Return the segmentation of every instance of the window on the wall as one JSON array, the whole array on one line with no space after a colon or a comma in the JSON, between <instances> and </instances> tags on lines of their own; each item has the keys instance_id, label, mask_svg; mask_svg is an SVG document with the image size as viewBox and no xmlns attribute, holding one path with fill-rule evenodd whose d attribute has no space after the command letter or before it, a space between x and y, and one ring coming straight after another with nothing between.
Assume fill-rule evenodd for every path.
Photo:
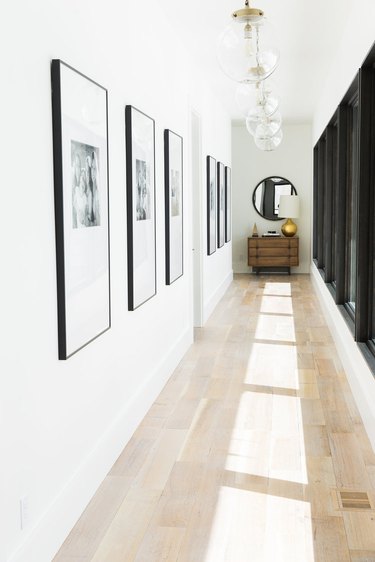
<instances>
[{"instance_id":1,"label":"window on the wall","mask_svg":"<svg viewBox=\"0 0 375 562\"><path fill-rule=\"evenodd\" d=\"M358 93L350 104L349 121L349 132L348 155L347 164L348 168L347 175L347 220L346 243L346 305L349 313L354 318L355 314L356 302L357 269L357 232L358 228L357 219L358 185L359 155L358 151L359 145L358 98Z\"/></svg>"},{"instance_id":2,"label":"window on the wall","mask_svg":"<svg viewBox=\"0 0 375 562\"><path fill-rule=\"evenodd\" d=\"M375 103L375 44L314 149L314 202L313 209L314 247L314 261L353 333L354 337L375 373Z\"/></svg>"},{"instance_id":3,"label":"window on the wall","mask_svg":"<svg viewBox=\"0 0 375 562\"><path fill-rule=\"evenodd\" d=\"M337 244L338 243L337 236L337 219L338 179L338 129L337 116L331 128L331 143L332 149L330 165L331 165L331 183L332 187L331 202L331 229L330 233L331 239L331 282L335 290L336 288L336 266Z\"/></svg>"},{"instance_id":4,"label":"window on the wall","mask_svg":"<svg viewBox=\"0 0 375 562\"><path fill-rule=\"evenodd\" d=\"M324 262L325 247L324 243L325 219L324 201L325 195L325 179L326 175L325 173L326 151L326 136L324 132L318 144L318 174L317 197L317 267L322 270L324 276L325 263Z\"/></svg>"},{"instance_id":5,"label":"window on the wall","mask_svg":"<svg viewBox=\"0 0 375 562\"><path fill-rule=\"evenodd\" d=\"M319 160L318 145L314 146L313 161L314 171L313 204L313 259L315 264L317 265L318 251L318 223L317 219L318 215L318 168Z\"/></svg>"},{"instance_id":6,"label":"window on the wall","mask_svg":"<svg viewBox=\"0 0 375 562\"><path fill-rule=\"evenodd\" d=\"M323 183L324 193L323 210L324 214L323 227L323 254L324 278L326 282L335 287L335 247L336 243L335 230L336 223L335 210L336 207L335 202L337 178L337 118L335 117L327 128L324 134L324 142L323 146L324 152L324 179Z\"/></svg>"}]
</instances>

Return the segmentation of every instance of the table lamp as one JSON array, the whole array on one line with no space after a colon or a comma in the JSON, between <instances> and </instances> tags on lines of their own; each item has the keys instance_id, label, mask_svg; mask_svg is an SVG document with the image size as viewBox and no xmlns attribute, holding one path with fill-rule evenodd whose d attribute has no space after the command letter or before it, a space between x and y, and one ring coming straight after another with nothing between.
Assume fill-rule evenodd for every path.
<instances>
[{"instance_id":1,"label":"table lamp","mask_svg":"<svg viewBox=\"0 0 375 562\"><path fill-rule=\"evenodd\" d=\"M292 237L296 234L297 230L297 225L290 219L294 218L298 218L299 214L299 197L296 195L281 195L279 205L279 217L283 217L287 218L286 222L282 225L281 230L284 236L288 237Z\"/></svg>"}]
</instances>

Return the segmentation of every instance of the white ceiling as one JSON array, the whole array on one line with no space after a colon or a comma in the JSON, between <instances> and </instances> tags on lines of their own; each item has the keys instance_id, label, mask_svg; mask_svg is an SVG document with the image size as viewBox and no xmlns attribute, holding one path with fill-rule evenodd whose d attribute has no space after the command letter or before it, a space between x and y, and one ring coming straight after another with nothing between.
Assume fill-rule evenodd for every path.
<instances>
[{"instance_id":1,"label":"white ceiling","mask_svg":"<svg viewBox=\"0 0 375 562\"><path fill-rule=\"evenodd\" d=\"M331 59L339 46L343 26L347 24L349 0L252 0L249 5L262 9L277 31L278 35L275 43L281 53L279 65L271 79L275 87L275 93L280 99L283 119L290 121L311 121L321 85L329 72ZM230 23L233 10L244 7L244 0L191 0L187 3L180 0L158 0L161 7L174 26L196 61L201 67L233 119L240 119L241 115L234 100L237 84L225 76L220 69L216 57L216 49L217 39L223 29Z\"/></svg>"}]
</instances>

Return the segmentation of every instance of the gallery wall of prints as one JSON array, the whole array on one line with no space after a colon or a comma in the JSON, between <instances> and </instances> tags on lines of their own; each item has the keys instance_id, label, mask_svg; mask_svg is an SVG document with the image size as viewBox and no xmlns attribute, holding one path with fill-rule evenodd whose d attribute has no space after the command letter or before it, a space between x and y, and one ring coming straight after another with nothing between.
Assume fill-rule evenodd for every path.
<instances>
[{"instance_id":1,"label":"gallery wall of prints","mask_svg":"<svg viewBox=\"0 0 375 562\"><path fill-rule=\"evenodd\" d=\"M0 541L0 559L13 562L49 562L192 341L192 237L189 112L192 106L202 118L202 174L207 153L230 166L230 120L155 2L145 1L145 8L149 16L136 25L139 6L133 2L120 3L110 0L105 5L98 0L72 3L49 3L47 0L24 1L7 6L7 23L0 39L7 54L3 72L2 155L7 164L3 170L2 260L9 274L2 277L2 325L6 327L0 370L7 376L2 378L2 395L7 398L2 408L2 427L7 428L1 438L5 461L2 464L2 482L8 483L1 491L0 520L3 540ZM112 327L65 360L58 360L57 274L56 275L55 200L54 200L53 134L52 134L51 59L59 59L108 90L108 196L110 314ZM125 105L135 106L155 120L155 240L156 240L156 295L134 311L128 311ZM87 264L94 277L106 240L98 240L84 248L85 238L105 229L106 201L94 195L106 173L102 155L105 149L95 135L97 123L95 98L73 118L90 120L91 137L73 134L65 173L73 197L73 160L76 161L75 203L72 198L65 213L70 222L70 236L64 240L74 252L80 246L84 254L95 250ZM183 137L184 274L170 285L165 284L164 130L168 129ZM231 244L227 244L211 258L203 256L203 290L205 303L216 295L231 271ZM76 322L95 327L95 332L103 332L102 316L96 316L106 292L99 290L93 296L94 307L79 300L72 310ZM28 496L30 508L28 528L20 530L19 499ZM204 183L202 183L202 210L206 212ZM104 269L104 284L108 285L108 270ZM202 240L205 236L206 223L202 224ZM74 265L70 274L80 276Z\"/></svg>"}]
</instances>

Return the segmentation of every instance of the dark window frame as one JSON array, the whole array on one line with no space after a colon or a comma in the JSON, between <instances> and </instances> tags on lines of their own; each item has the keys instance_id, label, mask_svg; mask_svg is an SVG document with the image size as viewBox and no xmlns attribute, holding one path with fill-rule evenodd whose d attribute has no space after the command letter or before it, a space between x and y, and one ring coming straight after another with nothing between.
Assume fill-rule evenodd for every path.
<instances>
[{"instance_id":1,"label":"dark window frame","mask_svg":"<svg viewBox=\"0 0 375 562\"><path fill-rule=\"evenodd\" d=\"M356 273L358 269L358 209L359 187L359 139L360 133L359 110L359 73L354 80L355 87L354 94L351 87L351 96L348 102L347 139L346 172L346 219L345 246L345 289L344 306L355 327L356 319L356 310L352 305L350 299L352 272L354 274L355 280L355 286L354 307L357 302L357 277ZM352 250L351 241L353 224L355 233L355 255L354 272L351 270L352 258ZM357 125L355 135L353 131L354 112L357 111ZM353 215L351 214L353 210L352 200L355 202Z\"/></svg>"},{"instance_id":2,"label":"dark window frame","mask_svg":"<svg viewBox=\"0 0 375 562\"><path fill-rule=\"evenodd\" d=\"M313 261L325 281L330 292L349 327L358 346L375 375L375 175L375 84L375 43L327 127L314 147L313 237ZM355 293L350 296L355 299L355 314L348 303L349 297L348 288L349 248L350 240L348 233L351 226L355 229L355 250L356 254L355 269ZM354 153L354 164L352 168L351 137L351 113L358 102L358 114L357 159ZM356 189L354 203L355 215L350 226L352 202L350 194L352 188ZM357 166L357 179L352 183L351 173Z\"/></svg>"}]
</instances>

